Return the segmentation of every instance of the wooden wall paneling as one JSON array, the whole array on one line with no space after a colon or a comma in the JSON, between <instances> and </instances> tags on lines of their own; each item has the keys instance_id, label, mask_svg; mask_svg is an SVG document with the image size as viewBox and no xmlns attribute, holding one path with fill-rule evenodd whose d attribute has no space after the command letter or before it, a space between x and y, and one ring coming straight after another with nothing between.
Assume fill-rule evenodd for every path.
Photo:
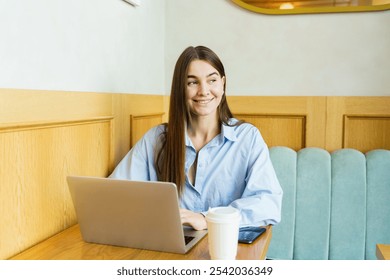
<instances>
[{"instance_id":1,"label":"wooden wall paneling","mask_svg":"<svg viewBox=\"0 0 390 280\"><path fill-rule=\"evenodd\" d=\"M325 147L326 105L326 97L315 97L253 96L230 96L228 98L229 106L235 115L251 122L257 126L269 146L287 146L295 150L310 146L321 147Z\"/></svg>"},{"instance_id":2,"label":"wooden wall paneling","mask_svg":"<svg viewBox=\"0 0 390 280\"><path fill-rule=\"evenodd\" d=\"M302 115L264 115L236 114L236 117L245 121L251 123L257 127L261 132L265 141L269 147L276 146L287 146L295 150L303 149L306 145L305 143L306 137L306 116Z\"/></svg>"},{"instance_id":3,"label":"wooden wall paneling","mask_svg":"<svg viewBox=\"0 0 390 280\"><path fill-rule=\"evenodd\" d=\"M170 101L170 96L163 96L163 112L167 113L165 114L164 114L163 118L163 122L168 122L169 115Z\"/></svg>"},{"instance_id":4,"label":"wooden wall paneling","mask_svg":"<svg viewBox=\"0 0 390 280\"><path fill-rule=\"evenodd\" d=\"M129 116L164 112L166 105L166 97L157 95L143 95L73 92L8 89L0 89L0 226L0 259L7 258L64 229L75 222L75 216L65 180L66 175L72 174L98 176L107 176L119 161L127 152L130 146L130 123Z\"/></svg>"},{"instance_id":5,"label":"wooden wall paneling","mask_svg":"<svg viewBox=\"0 0 390 280\"><path fill-rule=\"evenodd\" d=\"M9 257L76 222L65 179L66 175L71 174L102 176L108 175L129 149L150 127L168 120L169 96L153 95L91 93L0 89L0 259ZM374 148L389 148L390 114L390 97L350 97L229 96L228 101L233 113L259 127L264 138L270 146L278 145L289 146L296 150L312 146L324 148L330 151L344 147L352 147L363 151Z\"/></svg>"},{"instance_id":6,"label":"wooden wall paneling","mask_svg":"<svg viewBox=\"0 0 390 280\"><path fill-rule=\"evenodd\" d=\"M326 144L325 149L331 152L341 148L343 139L343 117L345 109L345 98L341 97L328 97L327 100L327 121L325 131L326 129Z\"/></svg>"},{"instance_id":7,"label":"wooden wall paneling","mask_svg":"<svg viewBox=\"0 0 390 280\"><path fill-rule=\"evenodd\" d=\"M306 137L306 147L315 147L324 148L326 144L326 121L327 123L326 114L326 97L316 96L318 97L307 97L305 105L305 109L307 118Z\"/></svg>"},{"instance_id":8,"label":"wooden wall paneling","mask_svg":"<svg viewBox=\"0 0 390 280\"><path fill-rule=\"evenodd\" d=\"M0 152L2 163L0 167L0 241L0 259L7 258L58 232L63 230L76 222L74 210L68 190L66 180L67 175L107 176L111 142L111 117L98 118L75 121L33 123L0 126Z\"/></svg>"},{"instance_id":9,"label":"wooden wall paneling","mask_svg":"<svg viewBox=\"0 0 390 280\"><path fill-rule=\"evenodd\" d=\"M343 148L352 148L364 152L364 153L374 149L390 149L390 114L384 117L378 116L366 116L362 115L358 116L350 115L344 115L343 140Z\"/></svg>"},{"instance_id":10,"label":"wooden wall paneling","mask_svg":"<svg viewBox=\"0 0 390 280\"><path fill-rule=\"evenodd\" d=\"M130 118L131 135L131 139L130 143L131 147L151 128L162 123L163 119L164 113L155 113L157 114L135 115L131 115Z\"/></svg>"},{"instance_id":11,"label":"wooden wall paneling","mask_svg":"<svg viewBox=\"0 0 390 280\"><path fill-rule=\"evenodd\" d=\"M130 136L129 138L130 131L128 123L128 110L129 112L128 105L130 101L126 94L112 94L112 113L114 117L113 122L113 131L112 129L113 137L113 149L112 153L113 155L112 160L110 163L110 170L111 172L127 152L130 145Z\"/></svg>"},{"instance_id":12,"label":"wooden wall paneling","mask_svg":"<svg viewBox=\"0 0 390 280\"><path fill-rule=\"evenodd\" d=\"M390 97L327 97L327 104L326 149L332 151L343 148L354 148L364 152L379 148L390 149L389 125L390 113Z\"/></svg>"},{"instance_id":13,"label":"wooden wall paneling","mask_svg":"<svg viewBox=\"0 0 390 280\"><path fill-rule=\"evenodd\" d=\"M50 91L38 90L4 89L0 89L0 123L18 123L33 122L73 120L108 116L112 115L111 94L83 92Z\"/></svg>"},{"instance_id":14,"label":"wooden wall paneling","mask_svg":"<svg viewBox=\"0 0 390 280\"><path fill-rule=\"evenodd\" d=\"M112 112L114 117L113 126L113 159L111 165L111 169L112 171L115 167L126 154L132 145L131 135L139 135L140 132L131 132L131 116L153 115L158 114L155 112L164 112L166 99L163 95L150 95L128 94L112 94ZM160 123L164 121L164 115Z\"/></svg>"}]
</instances>

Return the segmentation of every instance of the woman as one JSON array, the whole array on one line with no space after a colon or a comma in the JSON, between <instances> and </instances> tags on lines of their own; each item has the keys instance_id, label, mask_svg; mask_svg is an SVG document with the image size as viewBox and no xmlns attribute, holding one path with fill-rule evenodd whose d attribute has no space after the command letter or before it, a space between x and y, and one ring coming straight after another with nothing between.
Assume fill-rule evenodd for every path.
<instances>
[{"instance_id":1,"label":"woman","mask_svg":"<svg viewBox=\"0 0 390 280\"><path fill-rule=\"evenodd\" d=\"M170 98L169 120L167 124L160 125L149 130L140 141L136 144L119 164L110 177L119 179L164 181L173 182L177 185L180 198L181 214L182 223L198 230L207 228L205 215L210 207L231 206L241 210L241 226L258 226L279 223L281 212L282 191L270 160L268 149L257 128L250 124L237 121L233 116L228 106L225 93L226 79L223 65L217 55L207 47L199 46L186 48L177 61L174 72Z\"/></svg>"}]
</instances>

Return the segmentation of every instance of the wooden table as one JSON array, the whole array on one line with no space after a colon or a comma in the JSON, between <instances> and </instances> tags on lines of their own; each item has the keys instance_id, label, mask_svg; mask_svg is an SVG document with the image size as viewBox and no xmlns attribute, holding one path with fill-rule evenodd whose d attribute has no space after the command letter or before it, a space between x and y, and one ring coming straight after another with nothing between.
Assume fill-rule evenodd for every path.
<instances>
[{"instance_id":1,"label":"wooden table","mask_svg":"<svg viewBox=\"0 0 390 280\"><path fill-rule=\"evenodd\" d=\"M376 247L376 255L379 260L390 260L390 244L377 244Z\"/></svg>"},{"instance_id":2,"label":"wooden table","mask_svg":"<svg viewBox=\"0 0 390 280\"><path fill-rule=\"evenodd\" d=\"M113 260L206 260L210 259L208 248L208 240L207 235L193 248L186 254L178 254L122 247L89 243L83 242L79 225L75 225L11 258L13 260L100 260L104 259ZM249 260L260 259L265 259L268 248L272 235L272 227L267 225L267 229L252 245L242 244L238 245L237 259L245 259Z\"/></svg>"}]
</instances>

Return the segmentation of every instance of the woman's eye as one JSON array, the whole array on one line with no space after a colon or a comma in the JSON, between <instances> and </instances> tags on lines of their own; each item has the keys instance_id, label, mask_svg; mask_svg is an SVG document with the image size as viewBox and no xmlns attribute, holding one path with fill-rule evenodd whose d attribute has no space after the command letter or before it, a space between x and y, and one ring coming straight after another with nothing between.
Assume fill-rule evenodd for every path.
<instances>
[{"instance_id":1,"label":"woman's eye","mask_svg":"<svg viewBox=\"0 0 390 280\"><path fill-rule=\"evenodd\" d=\"M188 85L191 86L191 85L195 85L198 83L195 81L188 81Z\"/></svg>"}]
</instances>

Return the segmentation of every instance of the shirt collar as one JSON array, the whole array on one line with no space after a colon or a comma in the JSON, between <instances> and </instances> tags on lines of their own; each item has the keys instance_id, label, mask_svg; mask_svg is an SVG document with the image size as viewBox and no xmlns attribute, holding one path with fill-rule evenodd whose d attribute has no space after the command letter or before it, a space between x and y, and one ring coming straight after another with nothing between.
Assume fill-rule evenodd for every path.
<instances>
[{"instance_id":1,"label":"shirt collar","mask_svg":"<svg viewBox=\"0 0 390 280\"><path fill-rule=\"evenodd\" d=\"M221 129L221 136L227 139L228 140L233 141L233 142L237 140L236 132L235 130L236 126L231 126L224 124L222 124ZM231 123L230 121L229 123Z\"/></svg>"},{"instance_id":2,"label":"shirt collar","mask_svg":"<svg viewBox=\"0 0 390 280\"><path fill-rule=\"evenodd\" d=\"M236 132L235 130L236 126L231 126L224 124L222 124L221 127L221 133L217 136L218 142L223 142L224 137L225 138L228 140L233 142L237 140ZM185 130L185 145L189 147L192 147L192 144L190 139L187 133L187 130ZM230 119L229 124L233 124L235 121Z\"/></svg>"}]
</instances>

